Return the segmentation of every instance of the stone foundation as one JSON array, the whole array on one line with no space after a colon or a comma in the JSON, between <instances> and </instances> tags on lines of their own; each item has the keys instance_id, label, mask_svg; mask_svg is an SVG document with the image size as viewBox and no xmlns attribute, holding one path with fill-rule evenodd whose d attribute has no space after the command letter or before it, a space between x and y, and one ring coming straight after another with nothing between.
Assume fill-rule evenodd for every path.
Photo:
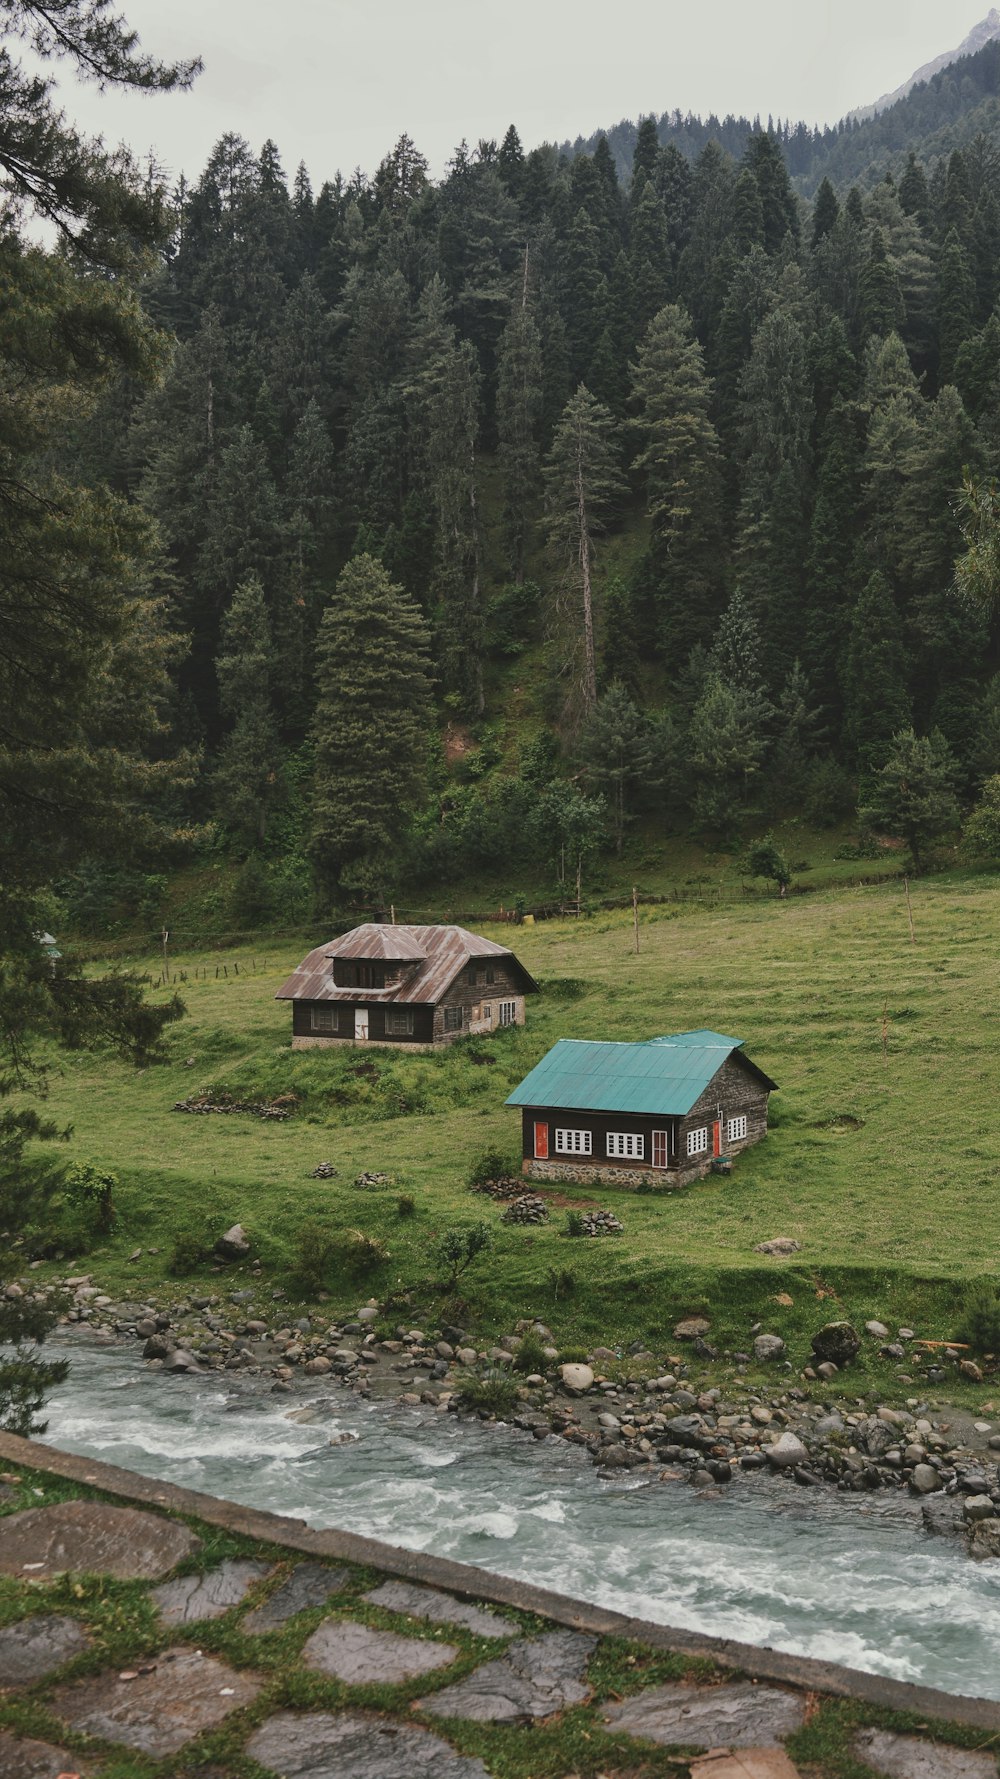
<instances>
[{"instance_id":1,"label":"stone foundation","mask_svg":"<svg viewBox=\"0 0 1000 1779\"><path fill-rule=\"evenodd\" d=\"M408 1053L425 1053L439 1050L453 1039L449 1037L432 1043L415 1042L408 1039L395 1040L387 1039L375 1039L359 1040L352 1037L324 1036L293 1036L291 1043L292 1051L316 1048L348 1048L364 1051L375 1049ZM468 1034L456 1033L455 1037Z\"/></svg>"},{"instance_id":2,"label":"stone foundation","mask_svg":"<svg viewBox=\"0 0 1000 1779\"><path fill-rule=\"evenodd\" d=\"M657 1168L620 1167L598 1163L590 1165L576 1157L568 1163L530 1159L523 1160L522 1171L529 1179L551 1183L614 1187L632 1189L647 1185L665 1191L680 1189L711 1172L711 1159L688 1167L665 1170Z\"/></svg>"}]
</instances>

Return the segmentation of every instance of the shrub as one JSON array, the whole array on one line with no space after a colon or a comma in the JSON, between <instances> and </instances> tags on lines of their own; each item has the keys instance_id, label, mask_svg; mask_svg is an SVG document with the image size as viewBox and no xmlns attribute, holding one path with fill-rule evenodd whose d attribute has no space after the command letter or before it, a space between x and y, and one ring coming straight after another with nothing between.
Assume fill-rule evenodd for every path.
<instances>
[{"instance_id":1,"label":"shrub","mask_svg":"<svg viewBox=\"0 0 1000 1779\"><path fill-rule=\"evenodd\" d=\"M174 1238L168 1269L173 1276L185 1276L194 1271L207 1257L208 1250L203 1239L191 1231L180 1231Z\"/></svg>"},{"instance_id":2,"label":"shrub","mask_svg":"<svg viewBox=\"0 0 1000 1779\"><path fill-rule=\"evenodd\" d=\"M567 1213L565 1234L572 1238L581 1237L584 1233L583 1214L576 1210L572 1210Z\"/></svg>"},{"instance_id":3,"label":"shrub","mask_svg":"<svg viewBox=\"0 0 1000 1779\"><path fill-rule=\"evenodd\" d=\"M348 1242L345 1255L345 1268L352 1277L363 1277L387 1263L391 1257L388 1248L383 1241L360 1230L354 1230Z\"/></svg>"},{"instance_id":4,"label":"shrub","mask_svg":"<svg viewBox=\"0 0 1000 1779\"><path fill-rule=\"evenodd\" d=\"M404 1218L412 1217L416 1211L417 1207L415 1198L410 1194L405 1193L400 1195L397 1201L397 1213L399 1217Z\"/></svg>"},{"instance_id":5,"label":"shrub","mask_svg":"<svg viewBox=\"0 0 1000 1779\"><path fill-rule=\"evenodd\" d=\"M511 1158L495 1149L489 1149L482 1152L473 1163L468 1176L468 1183L471 1188L475 1189L491 1181L505 1178L517 1169L511 1165Z\"/></svg>"},{"instance_id":6,"label":"shrub","mask_svg":"<svg viewBox=\"0 0 1000 1779\"><path fill-rule=\"evenodd\" d=\"M329 1231L316 1221L301 1225L296 1234L293 1272L296 1279L309 1293L316 1294L325 1287L336 1253L336 1243Z\"/></svg>"},{"instance_id":7,"label":"shrub","mask_svg":"<svg viewBox=\"0 0 1000 1779\"><path fill-rule=\"evenodd\" d=\"M493 1237L489 1227L483 1221L473 1225L453 1227L439 1241L435 1251L437 1261L447 1269L447 1277L443 1288L448 1291L454 1290L460 1277L474 1264L477 1259L492 1247Z\"/></svg>"},{"instance_id":8,"label":"shrub","mask_svg":"<svg viewBox=\"0 0 1000 1779\"><path fill-rule=\"evenodd\" d=\"M513 1364L515 1370L524 1374L543 1373L549 1363L542 1340L534 1331L529 1331L522 1338L515 1353Z\"/></svg>"},{"instance_id":9,"label":"shrub","mask_svg":"<svg viewBox=\"0 0 1000 1779\"><path fill-rule=\"evenodd\" d=\"M92 1216L99 1234L110 1234L117 1219L112 1197L118 1186L117 1176L88 1163L76 1163L69 1168L64 1179L64 1193L67 1204L72 1208L85 1211Z\"/></svg>"},{"instance_id":10,"label":"shrub","mask_svg":"<svg viewBox=\"0 0 1000 1779\"><path fill-rule=\"evenodd\" d=\"M572 1295L576 1288L576 1277L574 1272L570 1269L549 1266L547 1273L548 1282L556 1301L562 1296Z\"/></svg>"},{"instance_id":11,"label":"shrub","mask_svg":"<svg viewBox=\"0 0 1000 1779\"><path fill-rule=\"evenodd\" d=\"M589 1359L587 1349L578 1347L567 1347L559 1351L557 1364L561 1365L573 1363L587 1363Z\"/></svg>"},{"instance_id":12,"label":"shrub","mask_svg":"<svg viewBox=\"0 0 1000 1779\"><path fill-rule=\"evenodd\" d=\"M955 1339L968 1345L978 1352L1000 1353L1000 1295L995 1288L981 1284L971 1289L967 1297Z\"/></svg>"},{"instance_id":13,"label":"shrub","mask_svg":"<svg viewBox=\"0 0 1000 1779\"><path fill-rule=\"evenodd\" d=\"M483 1376L469 1375L459 1386L459 1397L463 1404L478 1411L485 1411L495 1415L509 1414L517 1403L519 1387L514 1377L499 1368L490 1368Z\"/></svg>"}]
</instances>

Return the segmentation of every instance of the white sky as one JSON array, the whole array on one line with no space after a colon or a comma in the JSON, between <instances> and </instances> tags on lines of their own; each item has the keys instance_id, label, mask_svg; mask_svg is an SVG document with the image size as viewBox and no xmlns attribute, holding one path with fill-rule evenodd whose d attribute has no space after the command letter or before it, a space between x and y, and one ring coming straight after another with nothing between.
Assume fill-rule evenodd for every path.
<instances>
[{"instance_id":1,"label":"white sky","mask_svg":"<svg viewBox=\"0 0 1000 1779\"><path fill-rule=\"evenodd\" d=\"M124 139L141 156L151 147L173 175L198 176L214 143L226 130L242 134L256 150L268 136L276 140L288 174L304 159L315 183L358 165L370 173L400 134L408 131L438 174L459 139L500 138L513 121L526 148L611 126L622 118L671 109L762 114L826 123L894 88L931 57L955 47L989 8L982 0L752 0L628 0L508 0L487 6L480 0L288 0L276 7L273 0L121 0L121 7L149 50L167 58L200 54L206 66L192 93L145 98L102 95L65 79L60 96L71 119L111 144Z\"/></svg>"}]
</instances>

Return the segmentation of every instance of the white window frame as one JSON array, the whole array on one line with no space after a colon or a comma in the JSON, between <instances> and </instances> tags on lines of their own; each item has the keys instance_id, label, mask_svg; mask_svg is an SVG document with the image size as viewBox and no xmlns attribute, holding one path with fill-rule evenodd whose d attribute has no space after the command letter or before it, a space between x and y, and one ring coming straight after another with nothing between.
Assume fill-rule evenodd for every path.
<instances>
[{"instance_id":1,"label":"white window frame","mask_svg":"<svg viewBox=\"0 0 1000 1779\"><path fill-rule=\"evenodd\" d=\"M592 1131L583 1129L555 1128L555 1154L560 1155L583 1155L590 1156L592 1152Z\"/></svg>"},{"instance_id":2,"label":"white window frame","mask_svg":"<svg viewBox=\"0 0 1000 1779\"><path fill-rule=\"evenodd\" d=\"M498 1002L497 1024L502 1027L517 1024L517 1002L512 1000Z\"/></svg>"},{"instance_id":3,"label":"white window frame","mask_svg":"<svg viewBox=\"0 0 1000 1779\"><path fill-rule=\"evenodd\" d=\"M611 1132L607 1133L607 1154L609 1158L645 1160L645 1140L643 1135L634 1133Z\"/></svg>"},{"instance_id":4,"label":"white window frame","mask_svg":"<svg viewBox=\"0 0 1000 1779\"><path fill-rule=\"evenodd\" d=\"M687 1136L686 1151L689 1158L695 1157L703 1154L707 1154L709 1146L709 1135L707 1125L688 1132Z\"/></svg>"},{"instance_id":5,"label":"white window frame","mask_svg":"<svg viewBox=\"0 0 1000 1779\"><path fill-rule=\"evenodd\" d=\"M339 1028L339 1010L335 1005L325 1006L311 1005L310 1010L310 1032L322 1035L335 1035Z\"/></svg>"},{"instance_id":6,"label":"white window frame","mask_svg":"<svg viewBox=\"0 0 1000 1779\"><path fill-rule=\"evenodd\" d=\"M414 1031L414 1013L412 1008L398 1007L385 1007L385 1031L387 1036L412 1036Z\"/></svg>"},{"instance_id":7,"label":"white window frame","mask_svg":"<svg viewBox=\"0 0 1000 1779\"><path fill-rule=\"evenodd\" d=\"M748 1132L748 1120L747 1115L738 1115L738 1116L727 1119L726 1132L726 1140L730 1143L747 1140Z\"/></svg>"}]
</instances>

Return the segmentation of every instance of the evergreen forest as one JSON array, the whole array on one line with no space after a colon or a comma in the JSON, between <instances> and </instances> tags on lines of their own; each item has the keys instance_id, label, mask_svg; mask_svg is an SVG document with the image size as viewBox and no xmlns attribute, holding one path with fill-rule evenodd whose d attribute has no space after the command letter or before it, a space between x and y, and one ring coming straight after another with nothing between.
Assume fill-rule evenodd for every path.
<instances>
[{"instance_id":1,"label":"evergreen forest","mask_svg":"<svg viewBox=\"0 0 1000 1779\"><path fill-rule=\"evenodd\" d=\"M991 484L1000 462L1000 145L983 129L944 149L941 135L994 101L1000 46L992 44L874 120L828 132L650 117L611 142L525 149L517 135L458 146L440 181L403 135L374 172L312 184L304 166L288 176L277 146L222 137L199 178L161 196L164 226L137 279L147 363L122 362L43 442L47 462L141 530L133 595L143 620L129 647L158 664L147 756L153 814L173 836L165 858L109 867L83 851L56 884L71 925L97 931L123 902L154 926L171 865L207 855L236 866L238 922L400 901L423 907L430 885L504 873L512 893L528 864L565 897L588 856L626 850L630 828L737 848L793 809L817 827L851 818L905 838L917 864L1000 773L1000 676L991 600L957 592L954 568L996 520Z\"/></svg>"}]
</instances>

